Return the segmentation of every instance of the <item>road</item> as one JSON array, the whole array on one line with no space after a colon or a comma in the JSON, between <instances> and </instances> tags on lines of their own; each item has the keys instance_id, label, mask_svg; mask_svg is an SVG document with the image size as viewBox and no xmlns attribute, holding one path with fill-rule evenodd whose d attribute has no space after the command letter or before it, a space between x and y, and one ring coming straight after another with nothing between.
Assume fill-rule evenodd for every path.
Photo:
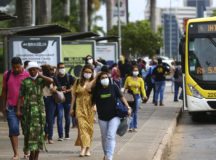
<instances>
[{"instance_id":1,"label":"road","mask_svg":"<svg viewBox=\"0 0 216 160\"><path fill-rule=\"evenodd\" d=\"M187 113L183 113L175 133L173 136L168 160L215 160L216 154L216 118L213 117L215 116L204 117L204 120L200 122L193 122L191 119L190 115Z\"/></svg>"}]
</instances>

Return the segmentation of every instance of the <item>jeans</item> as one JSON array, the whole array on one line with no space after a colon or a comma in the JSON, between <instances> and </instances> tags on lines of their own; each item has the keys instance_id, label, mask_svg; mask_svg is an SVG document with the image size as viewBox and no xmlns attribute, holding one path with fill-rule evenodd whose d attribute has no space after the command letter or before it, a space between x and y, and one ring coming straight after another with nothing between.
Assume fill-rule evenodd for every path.
<instances>
[{"instance_id":1,"label":"jeans","mask_svg":"<svg viewBox=\"0 0 216 160\"><path fill-rule=\"evenodd\" d=\"M160 101L162 104L163 100L164 93L165 87L165 81L156 81L155 84L156 93L155 94L155 101L157 104L158 101L159 95L160 93Z\"/></svg>"},{"instance_id":2,"label":"jeans","mask_svg":"<svg viewBox=\"0 0 216 160\"><path fill-rule=\"evenodd\" d=\"M19 120L17 116L16 117L17 108L14 106L8 106L6 110L6 114L8 123L9 131L9 137L14 136L18 136L20 134L19 131Z\"/></svg>"},{"instance_id":3,"label":"jeans","mask_svg":"<svg viewBox=\"0 0 216 160\"><path fill-rule=\"evenodd\" d=\"M135 107L132 112L131 116L131 120L129 128L132 129L133 128L137 128L137 120L138 110L140 106L141 102L141 96L138 94L134 96L135 98Z\"/></svg>"},{"instance_id":4,"label":"jeans","mask_svg":"<svg viewBox=\"0 0 216 160\"><path fill-rule=\"evenodd\" d=\"M56 108L56 102L55 104L53 96L46 96L48 97L44 97L44 100L46 112L46 120L45 133L48 134L48 140L52 140L53 135L53 131L54 119Z\"/></svg>"},{"instance_id":5,"label":"jeans","mask_svg":"<svg viewBox=\"0 0 216 160\"><path fill-rule=\"evenodd\" d=\"M57 106L57 125L59 138L63 138L63 116L64 114L65 122L65 138L68 138L69 137L70 123L71 119L70 121L70 104L66 103L59 103Z\"/></svg>"},{"instance_id":6,"label":"jeans","mask_svg":"<svg viewBox=\"0 0 216 160\"><path fill-rule=\"evenodd\" d=\"M107 160L112 160L116 143L116 134L118 127L120 123L120 119L119 117L115 117L108 121L104 121L99 119L99 124L101 132L102 142L103 151L105 156Z\"/></svg>"},{"instance_id":7,"label":"jeans","mask_svg":"<svg viewBox=\"0 0 216 160\"><path fill-rule=\"evenodd\" d=\"M151 92L153 88L153 104L155 100L155 83L147 83L147 86L146 95L148 98L148 100L151 93Z\"/></svg>"},{"instance_id":8,"label":"jeans","mask_svg":"<svg viewBox=\"0 0 216 160\"><path fill-rule=\"evenodd\" d=\"M182 88L182 83L180 82L181 83L177 82L174 82L174 101L177 101L178 99L179 88Z\"/></svg>"}]
</instances>

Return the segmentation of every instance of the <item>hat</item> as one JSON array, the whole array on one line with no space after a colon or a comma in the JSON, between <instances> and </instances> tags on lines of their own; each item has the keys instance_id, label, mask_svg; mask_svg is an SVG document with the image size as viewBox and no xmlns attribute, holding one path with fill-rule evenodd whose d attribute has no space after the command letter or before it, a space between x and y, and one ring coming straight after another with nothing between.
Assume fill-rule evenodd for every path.
<instances>
[{"instance_id":1,"label":"hat","mask_svg":"<svg viewBox=\"0 0 216 160\"><path fill-rule=\"evenodd\" d=\"M36 68L40 69L39 64L38 66L37 62L35 62L31 61L30 63L29 61L27 68L26 67L27 72L30 68Z\"/></svg>"}]
</instances>

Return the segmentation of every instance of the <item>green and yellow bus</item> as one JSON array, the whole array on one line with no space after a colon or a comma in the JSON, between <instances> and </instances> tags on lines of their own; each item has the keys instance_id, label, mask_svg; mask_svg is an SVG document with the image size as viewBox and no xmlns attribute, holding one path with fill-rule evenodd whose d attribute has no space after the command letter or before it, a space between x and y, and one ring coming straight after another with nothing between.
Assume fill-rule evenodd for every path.
<instances>
[{"instance_id":1,"label":"green and yellow bus","mask_svg":"<svg viewBox=\"0 0 216 160\"><path fill-rule=\"evenodd\" d=\"M182 54L183 70L183 80L184 102L184 109L188 110L188 111L192 116L192 118L200 117L204 113L216 111L216 17L211 17L207 18L188 19L187 23L184 42L180 46L184 49L181 54Z\"/></svg>"}]
</instances>

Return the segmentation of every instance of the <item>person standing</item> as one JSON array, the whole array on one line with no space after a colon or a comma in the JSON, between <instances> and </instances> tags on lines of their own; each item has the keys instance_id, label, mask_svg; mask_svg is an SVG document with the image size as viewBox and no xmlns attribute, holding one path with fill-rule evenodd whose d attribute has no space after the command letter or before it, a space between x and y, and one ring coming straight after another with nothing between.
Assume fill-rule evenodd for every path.
<instances>
[{"instance_id":1,"label":"person standing","mask_svg":"<svg viewBox=\"0 0 216 160\"><path fill-rule=\"evenodd\" d=\"M102 140L102 144L104 155L104 160L112 160L113 158L114 151L116 142L115 137L116 139L116 132L120 123L120 119L117 115L116 110L116 98L120 98L125 105L128 109L128 115L132 114L131 113L131 109L126 100L123 96L120 90L116 84L115 83L111 83L111 81L107 72L101 72L98 76L96 80L96 85L94 86L92 91L93 95L92 99L94 104L96 104L100 128Z\"/></svg>"},{"instance_id":2,"label":"person standing","mask_svg":"<svg viewBox=\"0 0 216 160\"><path fill-rule=\"evenodd\" d=\"M94 79L94 70L92 66L93 65L87 64L82 69L80 78L78 79L77 80L73 86L72 92L71 111L71 115L74 115L74 111L77 119L78 136L77 137L75 144L77 146L81 146L80 157L86 156L90 156L91 155L90 150L91 145L93 136L93 130L95 110L92 104L92 97L91 90ZM74 107L76 104L76 108Z\"/></svg>"},{"instance_id":3,"label":"person standing","mask_svg":"<svg viewBox=\"0 0 216 160\"><path fill-rule=\"evenodd\" d=\"M176 62L176 66L177 65L175 69L174 76L173 75L174 79L174 102L178 102L178 98L179 88L182 88L183 83L182 76L182 71L181 62ZM179 100L182 96L183 98L183 93L182 90L179 97L180 97Z\"/></svg>"},{"instance_id":4,"label":"person standing","mask_svg":"<svg viewBox=\"0 0 216 160\"><path fill-rule=\"evenodd\" d=\"M45 134L44 130L46 121L45 120L45 109L43 97L43 89L46 84L47 83L51 84L53 81L53 79L45 76L40 73L39 72L39 65L35 62L29 62L27 69L31 77L24 79L21 85L19 98L17 108L17 115L21 120L22 127L24 138L24 151L30 151L30 155L29 160L38 160L39 156L39 150L43 150L45 138Z\"/></svg>"},{"instance_id":5,"label":"person standing","mask_svg":"<svg viewBox=\"0 0 216 160\"><path fill-rule=\"evenodd\" d=\"M55 78L54 76L54 81L57 87L57 90L63 92L66 99L65 98L65 102L57 104L57 120L58 134L59 136L58 141L63 141L63 116L64 114L65 122L65 138L66 140L70 139L69 135L70 127L70 121L71 123L70 114L71 96L71 90L73 85L75 81L75 78L72 76L66 73L65 66L65 64L63 63L58 63L57 67L58 71L58 74Z\"/></svg>"},{"instance_id":6,"label":"person standing","mask_svg":"<svg viewBox=\"0 0 216 160\"><path fill-rule=\"evenodd\" d=\"M158 64L154 69L152 75L155 81L155 101L154 99L155 103L155 107L156 106L158 105L158 101L159 95L160 93L160 106L161 106L165 105L163 104L163 100L165 85L165 79L166 79L165 75L170 72L169 69L164 66L163 65L162 60L160 57L158 60Z\"/></svg>"},{"instance_id":7,"label":"person standing","mask_svg":"<svg viewBox=\"0 0 216 160\"><path fill-rule=\"evenodd\" d=\"M22 61L20 57L13 57L11 61L12 69L5 72L3 76L2 96L3 98L3 114L6 115L9 129L9 135L14 154L12 158L12 160L17 160L19 159L18 146L18 137L20 133L19 132L19 120L17 116L16 117L17 106L20 89L21 83L25 78L29 77L29 73L23 69L22 65Z\"/></svg>"},{"instance_id":8,"label":"person standing","mask_svg":"<svg viewBox=\"0 0 216 160\"><path fill-rule=\"evenodd\" d=\"M129 131L133 131L135 132L137 128L137 123L138 109L140 108L141 100L141 94L144 101L148 98L146 96L145 85L143 79L140 77L138 77L139 73L139 71L138 66L134 65L132 68L132 76L128 76L125 82L124 86L124 90L130 90L132 93L134 97L135 102L135 106L132 112L132 116L131 114L132 119L129 127Z\"/></svg>"}]
</instances>

